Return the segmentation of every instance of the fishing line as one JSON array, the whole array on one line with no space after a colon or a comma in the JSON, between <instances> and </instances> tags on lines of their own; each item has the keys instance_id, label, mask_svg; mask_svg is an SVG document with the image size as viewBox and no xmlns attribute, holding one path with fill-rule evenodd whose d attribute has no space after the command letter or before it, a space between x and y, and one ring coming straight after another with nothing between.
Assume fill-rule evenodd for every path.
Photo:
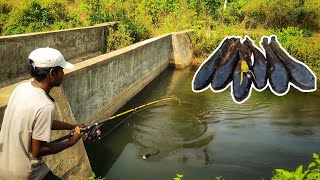
<instances>
[{"instance_id":1,"label":"fishing line","mask_svg":"<svg viewBox=\"0 0 320 180\"><path fill-rule=\"evenodd\" d=\"M104 123L109 120L111 120L126 114L131 113L128 117L123 120L112 129L106 133L110 133L112 131L126 120L132 115L136 112L143 110L161 102L165 102L173 100L175 100L179 102L181 104L181 100L175 97L168 97L166 98L165 98L153 101L131 109L126 111L110 117L110 118L102 120L99 122L97 122L82 129L81 132L83 132L88 138L91 134L93 138L99 138L101 134L101 131L97 128L99 127ZM71 133L67 135L57 139L51 142L59 142L67 139L73 136L73 134Z\"/></svg>"},{"instance_id":2,"label":"fishing line","mask_svg":"<svg viewBox=\"0 0 320 180\"><path fill-rule=\"evenodd\" d=\"M147 107L145 107L139 110L135 111L134 111L129 115L127 116L129 117L127 117L121 121L115 126L110 130L104 134L105 135L100 136L100 140L101 139L110 133L124 122L137 112L139 112L148 108L149 107L151 107L157 104L152 104L154 105L151 105ZM97 140L92 141L94 142Z\"/></svg>"}]
</instances>

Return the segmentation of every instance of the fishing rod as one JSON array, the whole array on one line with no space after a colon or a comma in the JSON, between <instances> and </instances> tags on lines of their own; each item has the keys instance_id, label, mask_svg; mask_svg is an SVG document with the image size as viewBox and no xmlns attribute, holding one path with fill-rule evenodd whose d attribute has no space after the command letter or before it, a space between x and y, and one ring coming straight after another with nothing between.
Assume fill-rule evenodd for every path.
<instances>
[{"instance_id":1,"label":"fishing rod","mask_svg":"<svg viewBox=\"0 0 320 180\"><path fill-rule=\"evenodd\" d=\"M106 119L101 120L98 122L93 123L93 124L81 129L81 133L83 133L88 137L95 138L99 138L100 140L101 131L96 127L98 127L107 121L114 119L129 113L133 113L130 116L134 113L141 110L149 107L158 103L163 102L175 100L179 102L181 101L177 98L173 97L168 97L166 98L165 98L153 101L128 110L118 114L110 117ZM60 142L72 137L73 135L72 131L70 134L63 136L51 142ZM127 118L126 119L120 122L116 127L126 120ZM105 135L111 132L114 128L112 130L105 134Z\"/></svg>"}]
</instances>

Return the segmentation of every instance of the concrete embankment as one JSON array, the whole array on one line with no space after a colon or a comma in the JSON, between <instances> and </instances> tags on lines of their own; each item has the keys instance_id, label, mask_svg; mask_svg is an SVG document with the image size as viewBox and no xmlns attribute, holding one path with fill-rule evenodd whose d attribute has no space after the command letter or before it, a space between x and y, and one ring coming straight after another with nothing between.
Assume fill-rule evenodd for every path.
<instances>
[{"instance_id":1,"label":"concrete embankment","mask_svg":"<svg viewBox=\"0 0 320 180\"><path fill-rule=\"evenodd\" d=\"M67 60L74 63L103 54L106 50L106 35L109 28L115 25L115 23L107 23L99 25L81 28L67 29L69 30L54 31L39 33L25 34L0 37L0 59L2 63L0 65L0 88L20 81L29 77L28 65L27 62L29 53L36 48L41 47L53 47L60 50L61 52Z\"/></svg>"},{"instance_id":2,"label":"concrete embankment","mask_svg":"<svg viewBox=\"0 0 320 180\"><path fill-rule=\"evenodd\" d=\"M182 32L172 33L156 37L106 54L102 54L104 45L100 46L102 40L96 39L99 35L93 37L93 41L98 41L92 46L96 46L97 51L83 50L74 49L73 54L65 55L67 60L76 64L76 70L66 72L64 81L61 87L53 89L52 94L56 101L57 112L56 115L57 119L72 123L90 123L103 118L109 117L141 90L164 70L170 64L179 68L187 67L192 61L192 50L189 35L190 31L184 31ZM64 179L86 179L90 176L92 171L83 143L80 142L75 146L55 155L46 156L46 162L55 173ZM61 36L57 30L51 38L58 40L56 41L45 41L27 48L28 49L19 55L20 60L16 62L12 63L13 69L9 72L15 71L14 68L21 69L20 65L27 62L27 56L34 48L41 47L53 47L59 49L63 54L67 54L71 49L60 48L55 45L68 43L71 38L56 38ZM4 111L9 97L14 88L21 82L20 80L28 78L26 69L23 73L19 74L2 84L0 91L0 124L1 124ZM55 131L52 134L52 140L68 133L67 131ZM6 53L6 55L0 55L2 61L10 54L5 51L8 47L2 47L1 51ZM82 34L88 38L92 36L92 31L86 33L82 32L81 29L76 29L81 31L77 34ZM16 40L20 44L27 43L24 39L33 39L24 35L20 41ZM80 45L89 41L92 43L90 39L86 39L82 42L76 42ZM100 36L104 36L107 33L100 31ZM14 50L15 45L8 45L8 46ZM8 75L2 79L10 78L12 76ZM103 25L104 29L109 25ZM60 32L65 34L67 30ZM85 32L89 28L84 28ZM1 46L6 46L6 44L1 44ZM101 28L100 25L95 28ZM74 45L71 43L70 48ZM93 31L95 27L91 27ZM6 42L11 41L7 39ZM93 57L89 59L85 58Z\"/></svg>"}]
</instances>

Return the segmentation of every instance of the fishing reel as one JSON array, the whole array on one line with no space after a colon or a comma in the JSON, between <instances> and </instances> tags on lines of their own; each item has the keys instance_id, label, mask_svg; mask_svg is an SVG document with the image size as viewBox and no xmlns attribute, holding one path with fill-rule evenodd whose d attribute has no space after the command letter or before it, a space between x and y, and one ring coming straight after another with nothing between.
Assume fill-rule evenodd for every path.
<instances>
[{"instance_id":1,"label":"fishing reel","mask_svg":"<svg viewBox=\"0 0 320 180\"><path fill-rule=\"evenodd\" d=\"M86 132L84 133L85 137L85 139L83 140L88 141L94 141L98 139L99 141L101 138L101 130L97 128L94 128L90 129Z\"/></svg>"}]
</instances>

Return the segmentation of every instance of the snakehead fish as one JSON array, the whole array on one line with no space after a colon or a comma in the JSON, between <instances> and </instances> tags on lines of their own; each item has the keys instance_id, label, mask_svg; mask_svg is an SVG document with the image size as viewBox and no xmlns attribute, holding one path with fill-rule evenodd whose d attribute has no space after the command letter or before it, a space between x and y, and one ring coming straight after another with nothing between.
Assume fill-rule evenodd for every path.
<instances>
[{"instance_id":1,"label":"snakehead fish","mask_svg":"<svg viewBox=\"0 0 320 180\"><path fill-rule=\"evenodd\" d=\"M268 61L269 66L268 69L268 74L269 82L273 91L279 95L282 95L286 93L289 87L288 88L289 79L287 71L285 67L280 61L276 55L272 50L268 44L268 40L265 36L264 38L263 36L261 44L263 47L266 53L266 58Z\"/></svg>"},{"instance_id":2,"label":"snakehead fish","mask_svg":"<svg viewBox=\"0 0 320 180\"><path fill-rule=\"evenodd\" d=\"M281 47L279 42L277 41L275 36L271 36L271 41L269 45L273 51L284 65L286 67L289 77L289 81L302 90L308 90L308 91L312 90L316 90L316 78L315 76L310 69L308 69L306 65L293 59L289 56L289 53L285 51L285 49Z\"/></svg>"},{"instance_id":3,"label":"snakehead fish","mask_svg":"<svg viewBox=\"0 0 320 180\"><path fill-rule=\"evenodd\" d=\"M229 49L231 44L236 39L232 38L226 38L221 44L214 52L214 53L209 56L208 60L204 62L204 64L200 66L194 77L192 84L194 90L199 91L206 88L211 82L217 69L222 62L223 64L223 57Z\"/></svg>"},{"instance_id":4,"label":"snakehead fish","mask_svg":"<svg viewBox=\"0 0 320 180\"><path fill-rule=\"evenodd\" d=\"M268 73L267 75L268 67L268 62L262 52L253 44L252 40L247 37L246 38L243 44L246 44L249 48L252 53L253 53L253 57L254 63L253 61L252 71L255 76L255 79L253 79L253 83L255 87L259 90L260 90L266 87L268 78Z\"/></svg>"}]
</instances>

